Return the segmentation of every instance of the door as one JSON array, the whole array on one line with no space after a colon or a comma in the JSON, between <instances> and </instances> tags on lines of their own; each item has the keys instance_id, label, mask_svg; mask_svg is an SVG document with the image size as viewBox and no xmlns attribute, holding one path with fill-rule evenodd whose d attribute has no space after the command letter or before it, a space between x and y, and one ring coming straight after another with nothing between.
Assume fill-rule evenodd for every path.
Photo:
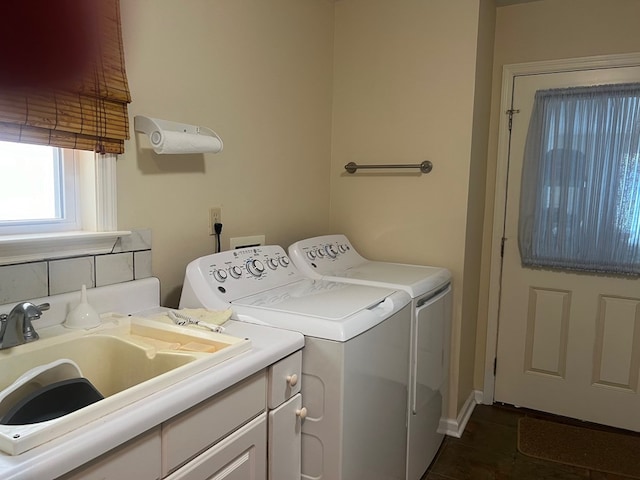
<instances>
[{"instance_id":1,"label":"door","mask_svg":"<svg viewBox=\"0 0 640 480\"><path fill-rule=\"evenodd\" d=\"M640 67L616 68L518 76L514 77L512 109L520 112L514 113L511 135L504 229L504 248L499 308L495 394L495 401L502 402L609 425L640 431L638 382L640 367L640 280L599 274L575 273L567 271L525 268L521 266L517 235L520 182L525 141L536 90L572 86L640 81Z\"/></svg>"}]
</instances>

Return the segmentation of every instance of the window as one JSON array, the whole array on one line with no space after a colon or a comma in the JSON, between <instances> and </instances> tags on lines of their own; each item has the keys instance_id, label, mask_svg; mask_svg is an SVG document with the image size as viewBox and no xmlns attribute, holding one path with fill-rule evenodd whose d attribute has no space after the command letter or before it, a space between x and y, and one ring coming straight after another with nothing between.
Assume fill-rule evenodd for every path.
<instances>
[{"instance_id":1,"label":"window","mask_svg":"<svg viewBox=\"0 0 640 480\"><path fill-rule=\"evenodd\" d=\"M619 84L537 91L526 143L523 166L519 228L519 243L523 265L619 274L640 275L640 84Z\"/></svg>"},{"instance_id":2,"label":"window","mask_svg":"<svg viewBox=\"0 0 640 480\"><path fill-rule=\"evenodd\" d=\"M82 226L76 211L78 201L74 152L54 147L6 142L0 142L0 169L3 179L3 187L0 191L0 233L5 234L50 232L54 231L81 230Z\"/></svg>"},{"instance_id":3,"label":"window","mask_svg":"<svg viewBox=\"0 0 640 480\"><path fill-rule=\"evenodd\" d=\"M52 147L41 147L53 152L60 152L60 156L52 153L42 162L47 166L42 168L42 177L56 179L64 184L64 195L58 190L55 181L45 186L28 183L37 176L34 162L28 162L29 166L25 175L22 164L15 170L6 166L6 157L0 154L0 175L2 186L12 184L11 190L18 196L10 200L5 192L0 192L0 209L2 216L0 223L0 265L53 258L110 252L116 239L131 232L117 230L116 206L116 155L100 155L85 151L59 149ZM39 204L29 197L30 192L37 196L48 190L43 203L45 214L32 214L35 204L26 208L16 204L21 203ZM64 205L64 213L60 217L60 209ZM62 165L63 174L56 165ZM25 218L45 216L49 218Z\"/></svg>"}]
</instances>

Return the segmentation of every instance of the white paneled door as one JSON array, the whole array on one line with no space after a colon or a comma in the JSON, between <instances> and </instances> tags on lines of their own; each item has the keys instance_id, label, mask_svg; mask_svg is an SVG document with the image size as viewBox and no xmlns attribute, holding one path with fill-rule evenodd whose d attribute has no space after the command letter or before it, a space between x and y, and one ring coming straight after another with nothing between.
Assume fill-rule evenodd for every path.
<instances>
[{"instance_id":1,"label":"white paneled door","mask_svg":"<svg viewBox=\"0 0 640 480\"><path fill-rule=\"evenodd\" d=\"M504 231L504 249L498 323L497 357L494 400L502 402L632 430L640 431L640 396L638 392L640 372L640 279L522 267L517 240L520 187L524 146L535 93L538 89L640 81L640 66L517 76L513 82L513 110L520 110L513 114L510 148Z\"/></svg>"}]
</instances>

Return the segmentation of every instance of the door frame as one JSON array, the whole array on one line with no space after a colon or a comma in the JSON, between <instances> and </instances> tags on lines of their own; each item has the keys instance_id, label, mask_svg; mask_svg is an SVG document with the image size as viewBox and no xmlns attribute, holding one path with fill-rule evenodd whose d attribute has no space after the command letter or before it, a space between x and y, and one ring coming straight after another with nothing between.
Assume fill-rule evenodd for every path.
<instances>
[{"instance_id":1,"label":"door frame","mask_svg":"<svg viewBox=\"0 0 640 480\"><path fill-rule=\"evenodd\" d=\"M497 342L499 322L499 306L502 268L501 245L505 221L510 135L508 127L509 117L506 112L512 108L513 86L514 78L519 76L566 72L584 70L640 66L640 53L606 55L503 65L502 77L496 172L492 232L487 326L482 403L491 405L494 401L495 385L494 364L497 354Z\"/></svg>"}]
</instances>

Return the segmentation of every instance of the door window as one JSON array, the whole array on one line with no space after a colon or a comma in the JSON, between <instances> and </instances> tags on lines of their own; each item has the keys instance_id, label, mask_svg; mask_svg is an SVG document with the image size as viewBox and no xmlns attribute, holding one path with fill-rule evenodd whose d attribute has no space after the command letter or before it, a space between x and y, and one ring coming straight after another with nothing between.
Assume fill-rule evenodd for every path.
<instances>
[{"instance_id":1,"label":"door window","mask_svg":"<svg viewBox=\"0 0 640 480\"><path fill-rule=\"evenodd\" d=\"M536 92L524 153L519 224L519 246L523 265L620 274L640 275L640 83L541 90Z\"/></svg>"}]
</instances>

